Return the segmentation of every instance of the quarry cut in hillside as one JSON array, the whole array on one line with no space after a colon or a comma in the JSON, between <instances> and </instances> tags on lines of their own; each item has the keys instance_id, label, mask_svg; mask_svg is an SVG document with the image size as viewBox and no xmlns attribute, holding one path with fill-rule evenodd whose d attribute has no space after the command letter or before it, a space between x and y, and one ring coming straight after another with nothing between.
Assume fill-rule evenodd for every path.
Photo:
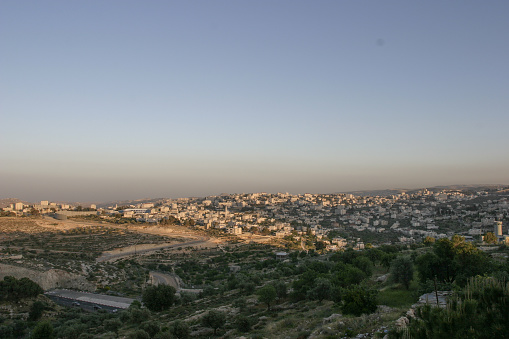
<instances>
[{"instance_id":1,"label":"quarry cut in hillside","mask_svg":"<svg viewBox=\"0 0 509 339\"><path fill-rule=\"evenodd\" d=\"M57 269L52 269L45 271L40 271L26 268L3 264L0 264L0 279L2 279L6 276L12 276L18 279L25 277L37 283L45 290L49 290L55 288L63 288L76 289L86 291L95 291L95 285L89 282L82 276L70 273Z\"/></svg>"}]
</instances>

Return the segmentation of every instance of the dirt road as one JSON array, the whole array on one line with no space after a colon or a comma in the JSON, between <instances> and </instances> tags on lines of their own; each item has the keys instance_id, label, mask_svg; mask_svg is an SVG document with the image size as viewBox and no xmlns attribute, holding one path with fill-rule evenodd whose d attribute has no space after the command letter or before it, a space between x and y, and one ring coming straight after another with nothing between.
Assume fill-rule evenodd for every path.
<instances>
[{"instance_id":1,"label":"dirt road","mask_svg":"<svg viewBox=\"0 0 509 339\"><path fill-rule=\"evenodd\" d=\"M190 241L184 242L165 244L159 244L146 248L146 246L139 248L141 249L131 248L134 246L131 246L125 250L117 250L113 253L105 252L98 258L95 260L98 262L111 261L116 260L133 255L145 254L149 252L152 252L164 249L173 248L179 248L192 247L200 245L206 243L209 239L205 237L200 237L199 239Z\"/></svg>"}]
</instances>

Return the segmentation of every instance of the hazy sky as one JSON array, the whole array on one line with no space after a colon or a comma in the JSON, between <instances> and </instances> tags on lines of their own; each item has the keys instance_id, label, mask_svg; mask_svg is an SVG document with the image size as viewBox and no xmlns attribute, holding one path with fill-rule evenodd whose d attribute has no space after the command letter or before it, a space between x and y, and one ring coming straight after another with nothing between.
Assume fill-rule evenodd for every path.
<instances>
[{"instance_id":1,"label":"hazy sky","mask_svg":"<svg viewBox=\"0 0 509 339\"><path fill-rule=\"evenodd\" d=\"M359 189L410 188L452 184L509 184L509 1L262 1L98 1L39 1L1 0L0 13L0 198L15 197L29 201L44 200L101 201L150 197L180 197L249 192L326 193Z\"/></svg>"}]
</instances>

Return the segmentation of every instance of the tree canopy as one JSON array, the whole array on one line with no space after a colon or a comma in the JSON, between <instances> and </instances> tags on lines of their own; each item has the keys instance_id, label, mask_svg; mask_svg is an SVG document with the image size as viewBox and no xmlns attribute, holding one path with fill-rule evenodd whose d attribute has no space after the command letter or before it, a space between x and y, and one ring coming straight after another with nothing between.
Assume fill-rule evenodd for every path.
<instances>
[{"instance_id":1,"label":"tree canopy","mask_svg":"<svg viewBox=\"0 0 509 339\"><path fill-rule=\"evenodd\" d=\"M270 305L276 298L277 294L276 289L273 285L269 284L268 284L260 288L257 292L259 301L267 304L268 308L269 309L270 309Z\"/></svg>"},{"instance_id":2,"label":"tree canopy","mask_svg":"<svg viewBox=\"0 0 509 339\"><path fill-rule=\"evenodd\" d=\"M412 260L408 257L401 256L393 260L391 264L391 268L390 272L392 281L394 282L403 284L407 290L409 289L411 280L413 279L414 269Z\"/></svg>"},{"instance_id":3,"label":"tree canopy","mask_svg":"<svg viewBox=\"0 0 509 339\"><path fill-rule=\"evenodd\" d=\"M142 296L142 300L145 305L149 310L154 311L162 311L167 309L171 307L174 303L176 299L175 295L176 291L173 286L165 285L158 285L156 286L150 286L145 289Z\"/></svg>"},{"instance_id":4,"label":"tree canopy","mask_svg":"<svg viewBox=\"0 0 509 339\"><path fill-rule=\"evenodd\" d=\"M393 331L389 337L396 338L404 338L408 337L419 338L505 338L509 332L509 285L494 278L476 277L470 279L465 288L460 292L458 297L449 300L447 308L432 307L427 305L417 309L417 318L412 318L408 327L404 332Z\"/></svg>"},{"instance_id":5,"label":"tree canopy","mask_svg":"<svg viewBox=\"0 0 509 339\"><path fill-rule=\"evenodd\" d=\"M451 283L455 282L461 285L465 284L469 277L490 272L492 265L490 258L483 252L475 247L472 243L466 242L463 237L455 235L451 240L444 238L435 242L432 252L429 252L418 257L416 261L417 268L421 282L428 280L432 280L436 277L439 282Z\"/></svg>"},{"instance_id":6,"label":"tree canopy","mask_svg":"<svg viewBox=\"0 0 509 339\"><path fill-rule=\"evenodd\" d=\"M25 277L20 279L19 280L11 276L5 276L3 281L0 281L0 300L13 301L18 301L24 298L31 298L43 293L44 291L38 284L31 280Z\"/></svg>"},{"instance_id":7,"label":"tree canopy","mask_svg":"<svg viewBox=\"0 0 509 339\"><path fill-rule=\"evenodd\" d=\"M217 311L215 310L210 310L202 319L202 325L214 329L214 336L216 333L218 328L222 327L225 323L226 321L226 317L224 313L224 312Z\"/></svg>"}]
</instances>

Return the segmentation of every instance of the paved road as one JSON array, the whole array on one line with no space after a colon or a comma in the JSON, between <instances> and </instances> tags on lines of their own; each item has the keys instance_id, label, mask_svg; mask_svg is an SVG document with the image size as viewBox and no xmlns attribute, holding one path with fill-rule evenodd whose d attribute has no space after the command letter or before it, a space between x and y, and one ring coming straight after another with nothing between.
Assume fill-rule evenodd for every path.
<instances>
[{"instance_id":1,"label":"paved road","mask_svg":"<svg viewBox=\"0 0 509 339\"><path fill-rule=\"evenodd\" d=\"M185 242L174 244L165 244L147 249L136 250L138 251L133 250L115 254L103 253L100 257L95 260L98 262L111 261L130 256L136 254L142 254L168 248L175 248L192 246L204 243L209 239L206 237L200 237L196 240Z\"/></svg>"},{"instance_id":2,"label":"paved road","mask_svg":"<svg viewBox=\"0 0 509 339\"><path fill-rule=\"evenodd\" d=\"M47 296L56 303L62 306L75 308L79 308L89 312L97 312L100 310L104 310L110 313L114 313L118 312L123 309L107 306L102 305L98 305L94 303L81 301L78 302L73 300L61 297L55 296Z\"/></svg>"}]
</instances>

